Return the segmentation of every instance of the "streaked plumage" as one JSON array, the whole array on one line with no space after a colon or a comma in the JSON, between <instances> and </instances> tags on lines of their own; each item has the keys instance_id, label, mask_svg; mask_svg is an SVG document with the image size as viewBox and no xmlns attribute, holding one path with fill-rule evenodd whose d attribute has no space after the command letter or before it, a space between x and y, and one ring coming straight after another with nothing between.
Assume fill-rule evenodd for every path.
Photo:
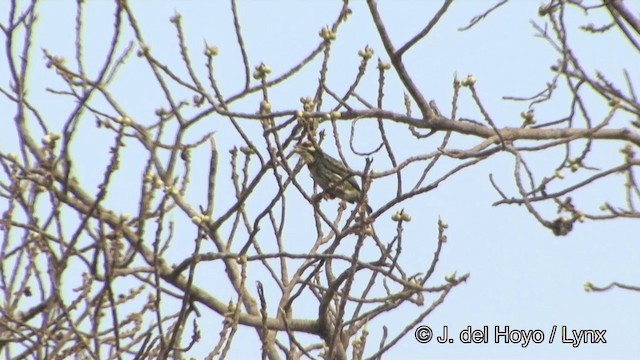
<instances>
[{"instance_id":1,"label":"streaked plumage","mask_svg":"<svg viewBox=\"0 0 640 360\"><path fill-rule=\"evenodd\" d=\"M300 155L303 160L307 165L311 176L314 180L324 191L328 195L332 198L336 197L347 201L351 203L355 203L360 199L362 192L352 172L340 161L328 155L308 142L304 142L294 147L294 152ZM372 212L371 206L366 205L368 214Z\"/></svg>"}]
</instances>

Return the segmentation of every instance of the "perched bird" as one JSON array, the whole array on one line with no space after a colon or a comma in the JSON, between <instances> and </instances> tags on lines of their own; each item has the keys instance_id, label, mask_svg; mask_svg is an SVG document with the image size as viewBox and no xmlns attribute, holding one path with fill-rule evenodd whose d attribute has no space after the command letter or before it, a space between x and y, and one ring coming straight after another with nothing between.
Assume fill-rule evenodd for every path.
<instances>
[{"instance_id":1,"label":"perched bird","mask_svg":"<svg viewBox=\"0 0 640 360\"><path fill-rule=\"evenodd\" d=\"M347 201L351 203L356 203L361 197L362 191L355 179L352 171L344 164L340 161L326 154L320 149L308 142L304 142L294 147L294 152L298 154L307 165L312 178L324 191L330 198L339 198ZM365 206L369 215L373 209L368 205Z\"/></svg>"}]
</instances>

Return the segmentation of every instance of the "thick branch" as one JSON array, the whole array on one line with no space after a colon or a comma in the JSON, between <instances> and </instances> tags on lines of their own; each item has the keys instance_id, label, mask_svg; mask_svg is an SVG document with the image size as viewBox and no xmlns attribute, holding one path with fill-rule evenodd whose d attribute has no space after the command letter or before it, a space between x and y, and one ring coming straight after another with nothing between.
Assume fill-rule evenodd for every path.
<instances>
[{"instance_id":1,"label":"thick branch","mask_svg":"<svg viewBox=\"0 0 640 360\"><path fill-rule=\"evenodd\" d=\"M607 129L566 128L556 129L541 129L504 127L496 130L505 141L526 140L579 139L595 139L629 141L640 147L640 133L627 128ZM495 137L498 141L495 129L469 122L452 120L442 117L432 119L428 122L420 119L384 110L372 109L373 110L349 111L341 113L341 119L348 120L358 118L382 118L413 126L420 129L427 129L437 131L448 131L475 136L487 139Z\"/></svg>"}]
</instances>

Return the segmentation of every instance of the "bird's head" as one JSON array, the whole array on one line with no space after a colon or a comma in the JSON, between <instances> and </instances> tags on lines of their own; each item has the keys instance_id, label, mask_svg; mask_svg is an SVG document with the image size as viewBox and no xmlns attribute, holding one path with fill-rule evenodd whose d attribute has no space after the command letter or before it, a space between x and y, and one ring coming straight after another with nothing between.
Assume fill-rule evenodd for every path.
<instances>
[{"instance_id":1,"label":"bird's head","mask_svg":"<svg viewBox=\"0 0 640 360\"><path fill-rule=\"evenodd\" d=\"M317 149L309 142L304 142L300 144L299 144L294 147L293 151L299 155L305 162L310 163L314 162L316 153L317 153Z\"/></svg>"}]
</instances>

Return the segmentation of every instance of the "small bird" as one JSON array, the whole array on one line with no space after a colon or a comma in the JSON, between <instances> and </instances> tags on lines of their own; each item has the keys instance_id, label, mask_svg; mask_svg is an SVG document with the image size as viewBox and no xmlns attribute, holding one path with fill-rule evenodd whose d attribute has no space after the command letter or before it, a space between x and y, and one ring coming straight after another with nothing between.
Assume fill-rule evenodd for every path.
<instances>
[{"instance_id":1,"label":"small bird","mask_svg":"<svg viewBox=\"0 0 640 360\"><path fill-rule=\"evenodd\" d=\"M312 178L324 191L330 198L339 198L352 203L359 201L362 191L355 179L352 171L344 164L340 161L326 154L320 149L308 142L304 142L294 147L294 152L298 154L307 165ZM373 210L367 203L366 208L369 215Z\"/></svg>"}]
</instances>

